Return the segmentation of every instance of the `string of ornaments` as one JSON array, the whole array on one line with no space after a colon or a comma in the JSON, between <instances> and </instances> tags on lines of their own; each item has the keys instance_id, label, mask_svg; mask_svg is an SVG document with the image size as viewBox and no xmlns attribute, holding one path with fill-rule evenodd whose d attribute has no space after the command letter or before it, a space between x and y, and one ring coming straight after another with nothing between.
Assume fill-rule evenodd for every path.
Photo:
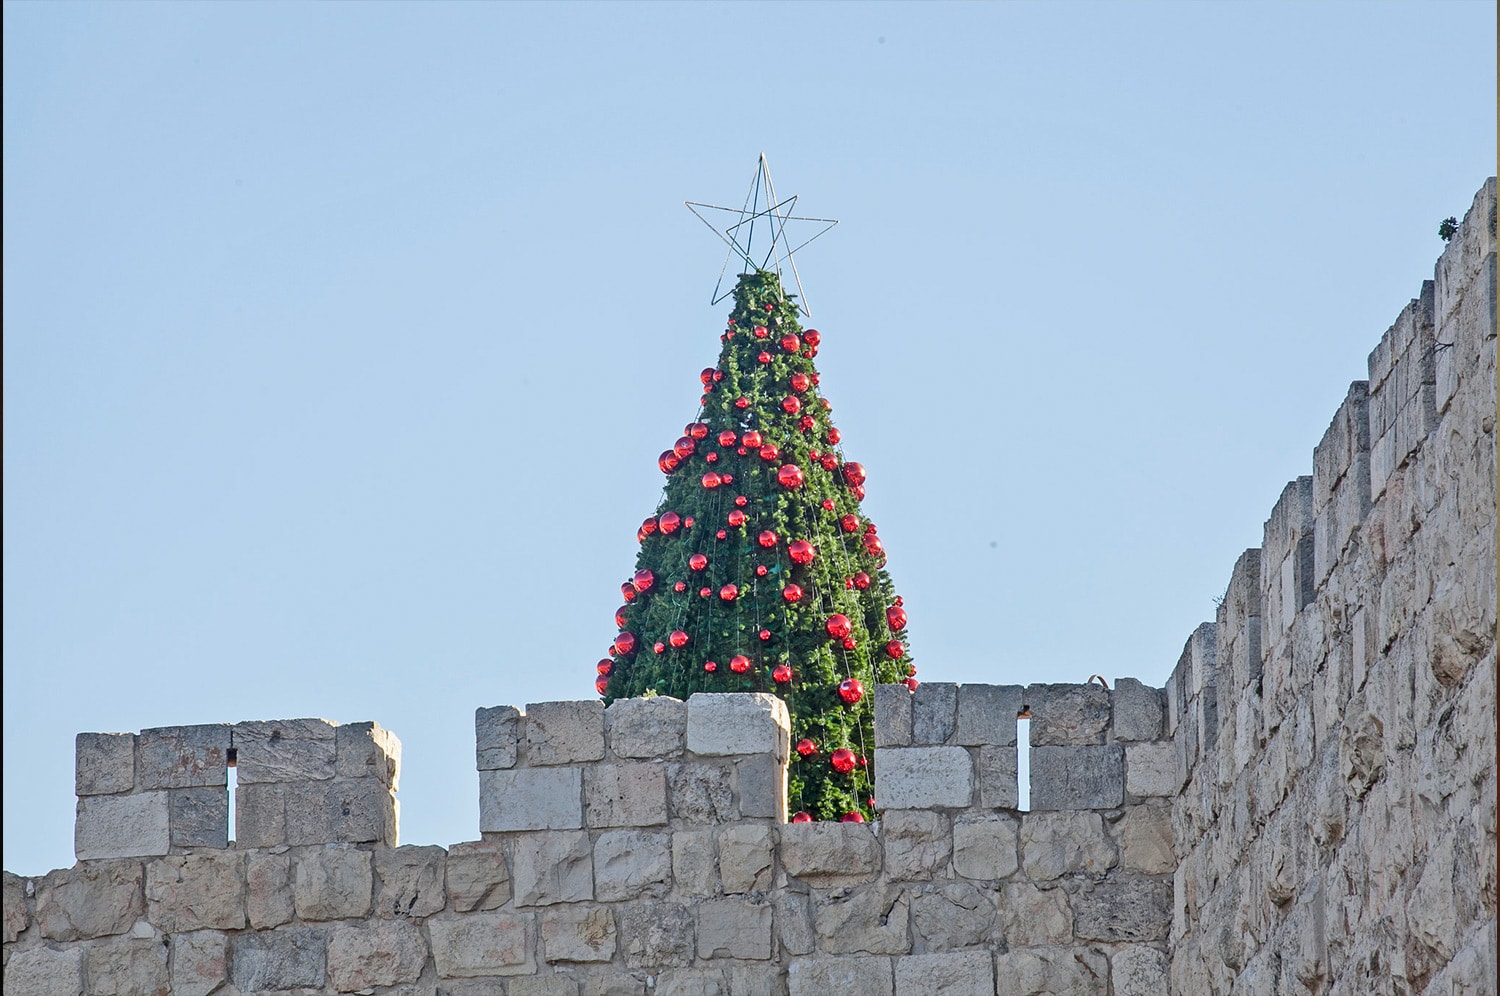
<instances>
[{"instance_id":1,"label":"string of ornaments","mask_svg":"<svg viewBox=\"0 0 1500 996\"><path fill-rule=\"evenodd\" d=\"M637 570L620 588L624 602L614 614L618 633L597 665L596 691L607 700L650 693L685 698L694 691L767 691L787 701L794 747L788 787L794 823L826 818L860 822L872 816L873 683L918 684L907 637L907 613L885 569L886 553L875 524L860 512L868 477L863 465L845 460L814 362L823 338L817 330L800 328L797 309L773 272L760 270L740 275L716 366L701 371L698 415L657 461L667 480L658 509L639 525Z\"/></svg>"}]
</instances>

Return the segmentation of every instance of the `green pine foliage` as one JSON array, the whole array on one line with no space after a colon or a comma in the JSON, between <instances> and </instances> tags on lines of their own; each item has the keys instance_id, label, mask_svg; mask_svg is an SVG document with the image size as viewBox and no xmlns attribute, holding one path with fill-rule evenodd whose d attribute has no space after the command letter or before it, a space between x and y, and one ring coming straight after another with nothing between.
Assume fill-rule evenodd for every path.
<instances>
[{"instance_id":1,"label":"green pine foliage","mask_svg":"<svg viewBox=\"0 0 1500 996\"><path fill-rule=\"evenodd\" d=\"M607 700L653 693L684 698L694 692L764 691L782 696L793 722L789 807L820 819L839 819L852 812L872 817L874 684L900 682L915 674L904 630L904 613L885 568L885 557L875 526L862 515L863 469L845 462L813 361L821 336L803 328L775 273L761 271L740 276L718 364L705 372L701 412L659 464L669 477L657 512L642 525L636 579L621 586L627 600L616 616L622 632L599 668L598 688ZM864 693L851 705L839 693L845 679L858 680ZM854 753L855 767L845 774L831 762L841 747ZM839 614L850 622L847 640L830 634L829 620ZM815 552L809 563L797 563L795 541L810 543ZM801 470L801 483L791 486L780 477L787 466ZM805 739L817 746L807 757L795 748ZM786 596L793 585L802 592L795 602Z\"/></svg>"}]
</instances>

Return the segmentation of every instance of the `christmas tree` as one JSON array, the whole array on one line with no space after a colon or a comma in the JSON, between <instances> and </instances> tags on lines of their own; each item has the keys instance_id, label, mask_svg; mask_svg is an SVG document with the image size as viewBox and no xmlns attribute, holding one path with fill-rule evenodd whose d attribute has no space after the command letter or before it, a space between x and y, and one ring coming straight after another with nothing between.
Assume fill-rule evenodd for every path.
<instances>
[{"instance_id":1,"label":"christmas tree","mask_svg":"<svg viewBox=\"0 0 1500 996\"><path fill-rule=\"evenodd\" d=\"M793 725L788 802L797 819L863 819L873 815L873 685L916 680L905 633L907 615L885 569L886 556L875 525L860 512L867 474L859 463L845 462L813 361L822 342L819 331L801 327L796 296L785 294L778 273L756 267L738 276L718 363L700 374L703 391L697 416L657 462L668 478L657 512L642 523L636 573L620 587L625 601L615 615L620 632L598 667L596 688L606 700L654 693L684 698L694 692L769 691L785 699Z\"/></svg>"}]
</instances>

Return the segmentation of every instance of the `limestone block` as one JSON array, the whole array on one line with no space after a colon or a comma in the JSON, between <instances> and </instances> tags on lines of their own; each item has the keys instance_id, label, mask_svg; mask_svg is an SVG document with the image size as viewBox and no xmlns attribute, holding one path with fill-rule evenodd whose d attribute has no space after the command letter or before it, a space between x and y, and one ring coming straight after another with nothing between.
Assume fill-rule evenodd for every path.
<instances>
[{"instance_id":1,"label":"limestone block","mask_svg":"<svg viewBox=\"0 0 1500 996\"><path fill-rule=\"evenodd\" d=\"M3 872L3 940L5 944L13 943L30 925L30 917L26 902L26 881L10 872Z\"/></svg>"},{"instance_id":2,"label":"limestone block","mask_svg":"<svg viewBox=\"0 0 1500 996\"><path fill-rule=\"evenodd\" d=\"M75 791L78 796L130 792L135 786L135 735L130 733L79 733L75 740Z\"/></svg>"},{"instance_id":3,"label":"limestone block","mask_svg":"<svg viewBox=\"0 0 1500 996\"><path fill-rule=\"evenodd\" d=\"M1082 872L1088 876L1100 877L1117 863L1117 851L1105 832L1100 814L1087 812L1060 812L1056 813L1032 813L1022 816L1020 836L1023 869L1027 878L1033 881L1049 881L1072 872Z\"/></svg>"},{"instance_id":4,"label":"limestone block","mask_svg":"<svg viewBox=\"0 0 1500 996\"><path fill-rule=\"evenodd\" d=\"M793 959L787 973L789 996L829 996L833 994L859 994L863 996L890 996L894 993L892 967L889 959L864 957L810 957Z\"/></svg>"},{"instance_id":5,"label":"limestone block","mask_svg":"<svg viewBox=\"0 0 1500 996\"><path fill-rule=\"evenodd\" d=\"M613 913L609 908L579 904L551 907L540 915L540 929L545 962L554 963L575 963L610 962L616 949L616 927Z\"/></svg>"},{"instance_id":6,"label":"limestone block","mask_svg":"<svg viewBox=\"0 0 1500 996\"><path fill-rule=\"evenodd\" d=\"M507 996L580 996L579 982L571 977L560 975L544 975L532 977L517 976L510 979L507 985ZM491 996L495 990L481 983L470 993L464 984L446 986L439 991L440 996ZM637 989L644 990L646 982L642 978ZM593 980L605 985L609 984L607 980L601 978Z\"/></svg>"},{"instance_id":7,"label":"limestone block","mask_svg":"<svg viewBox=\"0 0 1500 996\"><path fill-rule=\"evenodd\" d=\"M241 722L231 729L231 743L237 755L237 785L332 779L336 772L336 725L324 719L297 719L291 720Z\"/></svg>"},{"instance_id":8,"label":"limestone block","mask_svg":"<svg viewBox=\"0 0 1500 996\"><path fill-rule=\"evenodd\" d=\"M210 852L191 855L166 857L149 863L146 868L145 895L149 921L167 934L204 929L237 930L246 927L244 869L244 855L234 851Z\"/></svg>"},{"instance_id":9,"label":"limestone block","mask_svg":"<svg viewBox=\"0 0 1500 996\"><path fill-rule=\"evenodd\" d=\"M902 748L876 748L876 797L883 809L926 809L942 807L965 808L972 804L974 792L973 762L967 750L957 745Z\"/></svg>"},{"instance_id":10,"label":"limestone block","mask_svg":"<svg viewBox=\"0 0 1500 996\"><path fill-rule=\"evenodd\" d=\"M652 826L667 823L667 790L664 764L649 762L632 762L619 764L597 764L588 766L584 772L584 798L585 824L591 828Z\"/></svg>"},{"instance_id":11,"label":"limestone block","mask_svg":"<svg viewBox=\"0 0 1500 996\"><path fill-rule=\"evenodd\" d=\"M787 819L787 762L770 754L738 758L734 767L740 815L745 818L767 818L783 824Z\"/></svg>"},{"instance_id":12,"label":"limestone block","mask_svg":"<svg viewBox=\"0 0 1500 996\"><path fill-rule=\"evenodd\" d=\"M994 966L987 950L937 954L909 955L895 959L895 996L973 996L977 994L991 993L995 991Z\"/></svg>"},{"instance_id":13,"label":"limestone block","mask_svg":"<svg viewBox=\"0 0 1500 996\"><path fill-rule=\"evenodd\" d=\"M1165 703L1163 690L1144 685L1135 678L1116 678L1111 699L1113 738L1116 742L1138 742L1159 740L1163 735L1163 723Z\"/></svg>"},{"instance_id":14,"label":"limestone block","mask_svg":"<svg viewBox=\"0 0 1500 996\"><path fill-rule=\"evenodd\" d=\"M781 865L786 874L820 888L850 885L871 881L881 868L881 848L870 824L811 822L799 824L788 824L779 828Z\"/></svg>"},{"instance_id":15,"label":"limestone block","mask_svg":"<svg viewBox=\"0 0 1500 996\"><path fill-rule=\"evenodd\" d=\"M535 948L535 922L532 914L473 913L458 919L431 919L427 921L436 973L441 979L497 976L534 975L536 971Z\"/></svg>"},{"instance_id":16,"label":"limestone block","mask_svg":"<svg viewBox=\"0 0 1500 996\"><path fill-rule=\"evenodd\" d=\"M268 848L286 844L286 785L272 784L237 785L235 792L235 845L241 848Z\"/></svg>"},{"instance_id":17,"label":"limestone block","mask_svg":"<svg viewBox=\"0 0 1500 996\"><path fill-rule=\"evenodd\" d=\"M673 876L678 891L683 895L697 897L719 895L718 865L713 831L678 831L672 835L672 858Z\"/></svg>"},{"instance_id":18,"label":"limestone block","mask_svg":"<svg viewBox=\"0 0 1500 996\"><path fill-rule=\"evenodd\" d=\"M144 912L142 889L144 874L141 864L133 861L98 861L78 864L72 868L52 871L38 881L36 892L36 916L43 937L56 941L72 941L128 932ZM7 888L7 907L10 902L10 890Z\"/></svg>"},{"instance_id":19,"label":"limestone block","mask_svg":"<svg viewBox=\"0 0 1500 996\"><path fill-rule=\"evenodd\" d=\"M136 739L137 753L137 776L139 787L144 790L227 785L227 759L230 746L230 727L225 724L171 727L143 730Z\"/></svg>"},{"instance_id":20,"label":"limestone block","mask_svg":"<svg viewBox=\"0 0 1500 996\"><path fill-rule=\"evenodd\" d=\"M699 761L686 761L667 763L669 808L672 816L679 820L694 824L716 824L737 821L740 815L736 805L733 786L734 770L730 764L723 762Z\"/></svg>"},{"instance_id":21,"label":"limestone block","mask_svg":"<svg viewBox=\"0 0 1500 996\"><path fill-rule=\"evenodd\" d=\"M697 957L701 959L729 958L759 960L770 959L772 952L772 934L773 918L771 905L747 899L724 898L705 901L695 907L697 933L696 938Z\"/></svg>"},{"instance_id":22,"label":"limestone block","mask_svg":"<svg viewBox=\"0 0 1500 996\"><path fill-rule=\"evenodd\" d=\"M1123 867L1146 874L1164 874L1172 872L1176 866L1171 811L1167 806L1131 806L1115 826Z\"/></svg>"},{"instance_id":23,"label":"limestone block","mask_svg":"<svg viewBox=\"0 0 1500 996\"><path fill-rule=\"evenodd\" d=\"M326 937L323 931L315 928L298 926L266 931L240 933L230 936L230 978L235 988L243 993L323 987L326 982Z\"/></svg>"},{"instance_id":24,"label":"limestone block","mask_svg":"<svg viewBox=\"0 0 1500 996\"><path fill-rule=\"evenodd\" d=\"M1001 991L1018 996L1101 996L1108 991L1109 968L1106 954L1099 949L1082 947L1056 947L1037 949L1014 949L995 957L995 976L1005 988ZM1188 990L1194 992L1207 992L1203 990Z\"/></svg>"},{"instance_id":25,"label":"limestone block","mask_svg":"<svg viewBox=\"0 0 1500 996\"><path fill-rule=\"evenodd\" d=\"M662 898L670 890L672 880L670 835L666 833L631 830L616 830L601 834L595 843L593 857L595 898L606 903L641 898Z\"/></svg>"},{"instance_id":26,"label":"limestone block","mask_svg":"<svg viewBox=\"0 0 1500 996\"><path fill-rule=\"evenodd\" d=\"M519 710L509 705L490 708L477 708L475 716L476 750L476 767L480 771L512 768L516 765L524 720Z\"/></svg>"},{"instance_id":27,"label":"limestone block","mask_svg":"<svg viewBox=\"0 0 1500 996\"><path fill-rule=\"evenodd\" d=\"M347 846L330 846L304 852L294 861L293 894L297 916L304 921L316 921L368 916L371 910L373 886L372 854Z\"/></svg>"},{"instance_id":28,"label":"limestone block","mask_svg":"<svg viewBox=\"0 0 1500 996\"><path fill-rule=\"evenodd\" d=\"M1030 761L1031 803L1032 810L1085 809L1112 808L1122 804L1124 792L1124 759L1122 747L1113 745L1101 746L1041 746L1032 748Z\"/></svg>"},{"instance_id":29,"label":"limestone block","mask_svg":"<svg viewBox=\"0 0 1500 996\"><path fill-rule=\"evenodd\" d=\"M143 996L167 992L169 981L166 946L153 940L128 938L89 946L85 959L87 991L91 996Z\"/></svg>"},{"instance_id":30,"label":"limestone block","mask_svg":"<svg viewBox=\"0 0 1500 996\"><path fill-rule=\"evenodd\" d=\"M1024 688L1018 685L965 684L958 687L956 725L951 739L954 744L978 746L1014 746L1017 741L1017 717L1021 710Z\"/></svg>"},{"instance_id":31,"label":"limestone block","mask_svg":"<svg viewBox=\"0 0 1500 996\"><path fill-rule=\"evenodd\" d=\"M840 890L820 895L814 905L814 920L819 949L830 954L898 954L910 952L909 899L898 886L871 885L850 893Z\"/></svg>"},{"instance_id":32,"label":"limestone block","mask_svg":"<svg viewBox=\"0 0 1500 996\"><path fill-rule=\"evenodd\" d=\"M207 996L222 985L228 978L228 936L214 929L192 932L172 934L169 941L170 957L170 991L173 996Z\"/></svg>"},{"instance_id":33,"label":"limestone block","mask_svg":"<svg viewBox=\"0 0 1500 996\"><path fill-rule=\"evenodd\" d=\"M948 743L954 732L957 719L957 685L953 683L922 682L912 696L912 744L917 745L943 745Z\"/></svg>"},{"instance_id":34,"label":"limestone block","mask_svg":"<svg viewBox=\"0 0 1500 996\"><path fill-rule=\"evenodd\" d=\"M790 721L785 702L777 696L767 693L700 693L690 696L687 702L686 746L689 751L704 756L763 754L786 760L789 750Z\"/></svg>"},{"instance_id":35,"label":"limestone block","mask_svg":"<svg viewBox=\"0 0 1500 996\"><path fill-rule=\"evenodd\" d=\"M1007 878L1018 869L1018 821L1003 817L996 819L956 821L953 827L953 866L956 873L968 879L988 881Z\"/></svg>"},{"instance_id":36,"label":"limestone block","mask_svg":"<svg viewBox=\"0 0 1500 996\"><path fill-rule=\"evenodd\" d=\"M726 894L738 894L767 891L772 885L774 839L770 828L763 825L729 826L719 832L717 843L723 890Z\"/></svg>"},{"instance_id":37,"label":"limestone block","mask_svg":"<svg viewBox=\"0 0 1500 996\"><path fill-rule=\"evenodd\" d=\"M78 798L75 822L75 855L80 860L165 855L170 849L168 794L164 790L127 795L87 796Z\"/></svg>"},{"instance_id":38,"label":"limestone block","mask_svg":"<svg viewBox=\"0 0 1500 996\"><path fill-rule=\"evenodd\" d=\"M999 908L1005 943L1012 948L1067 944L1073 939L1073 914L1068 895L1062 888L1042 889L1028 882L1016 882L1003 886Z\"/></svg>"},{"instance_id":39,"label":"limestone block","mask_svg":"<svg viewBox=\"0 0 1500 996\"><path fill-rule=\"evenodd\" d=\"M537 906L568 902L588 901L594 899L594 873L589 834L581 831L525 834L514 838L512 854L512 877L515 905L520 906Z\"/></svg>"},{"instance_id":40,"label":"limestone block","mask_svg":"<svg viewBox=\"0 0 1500 996\"><path fill-rule=\"evenodd\" d=\"M809 896L779 889L774 895L775 921L782 952L795 956L810 954L815 950L816 938Z\"/></svg>"},{"instance_id":41,"label":"limestone block","mask_svg":"<svg viewBox=\"0 0 1500 996\"><path fill-rule=\"evenodd\" d=\"M379 883L375 904L376 915L380 917L427 917L442 910L446 904L444 890L446 853L442 847L409 845L395 848L382 848L374 852L375 868Z\"/></svg>"},{"instance_id":42,"label":"limestone block","mask_svg":"<svg viewBox=\"0 0 1500 996\"><path fill-rule=\"evenodd\" d=\"M1170 742L1128 744L1125 748L1125 769L1126 773L1125 790L1128 795L1140 797L1154 796L1169 797L1175 796L1180 788L1174 745Z\"/></svg>"},{"instance_id":43,"label":"limestone block","mask_svg":"<svg viewBox=\"0 0 1500 996\"><path fill-rule=\"evenodd\" d=\"M480 832L503 832L523 830L576 829L583 826L582 792L582 771L578 768L487 770L480 772Z\"/></svg>"},{"instance_id":44,"label":"limestone block","mask_svg":"<svg viewBox=\"0 0 1500 996\"><path fill-rule=\"evenodd\" d=\"M999 939L994 930L996 917L995 908L989 896L968 883L951 882L918 890L911 902L911 914L913 927L924 942L928 951L941 951L986 944Z\"/></svg>"},{"instance_id":45,"label":"limestone block","mask_svg":"<svg viewBox=\"0 0 1500 996\"><path fill-rule=\"evenodd\" d=\"M228 793L225 787L176 788L168 791L169 839L172 848L226 848L228 844Z\"/></svg>"},{"instance_id":46,"label":"limestone block","mask_svg":"<svg viewBox=\"0 0 1500 996\"><path fill-rule=\"evenodd\" d=\"M1025 697L1031 711L1030 742L1032 747L1104 744L1111 713L1109 692L1097 685L1091 684L1035 684L1027 687Z\"/></svg>"},{"instance_id":47,"label":"limestone block","mask_svg":"<svg viewBox=\"0 0 1500 996\"><path fill-rule=\"evenodd\" d=\"M911 745L913 732L913 692L902 684L882 684L875 687L875 715L874 726L876 747L898 747Z\"/></svg>"},{"instance_id":48,"label":"limestone block","mask_svg":"<svg viewBox=\"0 0 1500 996\"><path fill-rule=\"evenodd\" d=\"M501 845L496 842L480 841L455 844L448 849L446 860L446 885L449 898L456 912L465 913L474 910L491 910L500 907L511 898L510 877Z\"/></svg>"},{"instance_id":49,"label":"limestone block","mask_svg":"<svg viewBox=\"0 0 1500 996\"><path fill-rule=\"evenodd\" d=\"M1075 908L1075 934L1081 939L1107 941L1163 941L1167 939L1171 922L1171 884L1165 881L1149 879L1117 879L1086 886L1073 900Z\"/></svg>"},{"instance_id":50,"label":"limestone block","mask_svg":"<svg viewBox=\"0 0 1500 996\"><path fill-rule=\"evenodd\" d=\"M246 859L247 896L246 901L247 918L252 929L262 930L290 922L294 913L290 856L286 854L249 854Z\"/></svg>"},{"instance_id":51,"label":"limestone block","mask_svg":"<svg viewBox=\"0 0 1500 996\"><path fill-rule=\"evenodd\" d=\"M394 733L373 722L362 722L338 726L335 736L336 759L335 770L339 778L373 778L389 789L396 790L399 786L401 743Z\"/></svg>"},{"instance_id":52,"label":"limestone block","mask_svg":"<svg viewBox=\"0 0 1500 996\"><path fill-rule=\"evenodd\" d=\"M1018 783L1018 746L1013 744L1008 746L986 746L978 748L977 757L978 781L980 805L987 809L1017 809L1019 804Z\"/></svg>"},{"instance_id":53,"label":"limestone block","mask_svg":"<svg viewBox=\"0 0 1500 996\"><path fill-rule=\"evenodd\" d=\"M724 967L729 979L728 993L733 996L787 996L786 980L784 970L768 972L765 966L753 963L731 964Z\"/></svg>"},{"instance_id":54,"label":"limestone block","mask_svg":"<svg viewBox=\"0 0 1500 996\"><path fill-rule=\"evenodd\" d=\"M327 947L327 969L330 987L339 992L367 991L378 986L390 986L416 982L420 977L427 958L427 946L418 927L402 920L376 922L372 925L340 926L334 930Z\"/></svg>"},{"instance_id":55,"label":"limestone block","mask_svg":"<svg viewBox=\"0 0 1500 996\"><path fill-rule=\"evenodd\" d=\"M668 696L656 696L647 698L618 699L610 705L605 711L606 730L610 749L617 757L658 759L680 756L683 749L687 720L687 704L681 700Z\"/></svg>"},{"instance_id":56,"label":"limestone block","mask_svg":"<svg viewBox=\"0 0 1500 996\"><path fill-rule=\"evenodd\" d=\"M620 943L627 968L649 969L690 965L694 956L694 919L691 907L667 901L645 901L619 907L620 929Z\"/></svg>"},{"instance_id":57,"label":"limestone block","mask_svg":"<svg viewBox=\"0 0 1500 996\"><path fill-rule=\"evenodd\" d=\"M597 700L533 703L526 705L526 734L528 763L533 766L567 764L601 760L604 755L604 704Z\"/></svg>"},{"instance_id":58,"label":"limestone block","mask_svg":"<svg viewBox=\"0 0 1500 996\"><path fill-rule=\"evenodd\" d=\"M681 968L664 970L657 978L654 992L654 996L730 996L729 983L722 968L715 967L710 969L698 968L687 969Z\"/></svg>"},{"instance_id":59,"label":"limestone block","mask_svg":"<svg viewBox=\"0 0 1500 996\"><path fill-rule=\"evenodd\" d=\"M886 875L892 881L926 881L941 876L952 855L951 823L943 814L918 810L894 810L881 813L881 836L884 846Z\"/></svg>"},{"instance_id":60,"label":"limestone block","mask_svg":"<svg viewBox=\"0 0 1500 996\"><path fill-rule=\"evenodd\" d=\"M285 786L285 841L293 845L336 843L383 843L395 847L398 843L396 800L388 788L376 778L363 778L333 781L292 783Z\"/></svg>"},{"instance_id":61,"label":"limestone block","mask_svg":"<svg viewBox=\"0 0 1500 996\"><path fill-rule=\"evenodd\" d=\"M72 948L59 951L44 947L33 947L10 955L4 966L4 993L8 996L81 996L85 993L84 976L84 948Z\"/></svg>"}]
</instances>

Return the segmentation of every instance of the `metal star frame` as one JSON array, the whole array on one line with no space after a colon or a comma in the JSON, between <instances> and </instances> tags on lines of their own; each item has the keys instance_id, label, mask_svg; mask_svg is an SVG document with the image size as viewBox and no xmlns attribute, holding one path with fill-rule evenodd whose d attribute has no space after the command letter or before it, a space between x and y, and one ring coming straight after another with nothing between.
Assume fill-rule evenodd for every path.
<instances>
[{"instance_id":1,"label":"metal star frame","mask_svg":"<svg viewBox=\"0 0 1500 996\"><path fill-rule=\"evenodd\" d=\"M798 290L798 308L806 316L811 316L793 254L839 224L838 220L797 216L791 213L798 199L796 195L778 201L765 153L759 155L756 173L743 207L736 209L698 202L684 201L685 205L729 247L714 292L712 303L717 304L730 296L733 290L721 291L730 258L737 255L749 269L774 271L781 279L783 259L792 273ZM788 222L805 222L823 224L823 228L793 248L788 248L787 226ZM699 208L725 212L739 218L722 231L700 213ZM764 230L769 228L771 244L757 262L754 240L757 221L762 221Z\"/></svg>"}]
</instances>

